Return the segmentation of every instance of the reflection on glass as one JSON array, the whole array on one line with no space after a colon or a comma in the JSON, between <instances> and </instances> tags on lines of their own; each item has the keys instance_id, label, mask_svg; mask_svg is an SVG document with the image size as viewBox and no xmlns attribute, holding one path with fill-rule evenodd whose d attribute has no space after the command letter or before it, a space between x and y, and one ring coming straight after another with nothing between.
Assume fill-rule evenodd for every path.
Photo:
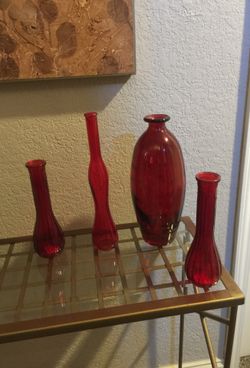
<instances>
[{"instance_id":1,"label":"reflection on glass","mask_svg":"<svg viewBox=\"0 0 250 368\"><path fill-rule=\"evenodd\" d=\"M102 289L103 293L107 293L121 291L122 289L122 285L121 281L120 276L109 276L111 277L106 277L102 278Z\"/></svg>"}]
</instances>

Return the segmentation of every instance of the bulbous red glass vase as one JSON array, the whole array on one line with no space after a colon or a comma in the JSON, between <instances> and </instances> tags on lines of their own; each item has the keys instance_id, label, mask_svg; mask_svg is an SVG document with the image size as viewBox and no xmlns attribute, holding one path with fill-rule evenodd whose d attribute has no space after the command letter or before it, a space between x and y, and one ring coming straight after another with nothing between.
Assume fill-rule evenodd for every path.
<instances>
[{"instance_id":1,"label":"bulbous red glass vase","mask_svg":"<svg viewBox=\"0 0 250 368\"><path fill-rule=\"evenodd\" d=\"M198 187L196 222L196 232L192 243L187 255L185 263L185 269L188 279L193 282L197 286L207 289L217 283L220 278L222 270L221 263L214 237L214 228L216 208L216 197L217 187L220 180L220 175L212 172L199 172L196 176Z\"/></svg>"},{"instance_id":2,"label":"bulbous red glass vase","mask_svg":"<svg viewBox=\"0 0 250 368\"><path fill-rule=\"evenodd\" d=\"M45 168L46 161L42 160L30 160L25 164L29 171L35 206L36 210L36 219L33 236L34 246L35 251L42 257L50 258L61 252L64 247L64 238L62 230L53 213L51 203Z\"/></svg>"},{"instance_id":3,"label":"bulbous red glass vase","mask_svg":"<svg viewBox=\"0 0 250 368\"><path fill-rule=\"evenodd\" d=\"M166 128L165 124L170 118L168 115L160 114L146 116L143 120L149 123L148 129L144 132L135 145L132 162L131 175L131 188L132 198L137 218L142 234L144 240L148 243L155 246L162 246L173 241L178 227L183 206L185 194L185 175L184 162L180 145L172 133Z\"/></svg>"},{"instance_id":4,"label":"bulbous red glass vase","mask_svg":"<svg viewBox=\"0 0 250 368\"><path fill-rule=\"evenodd\" d=\"M94 246L101 250L110 250L118 243L118 234L113 220L110 211L108 200L108 190L109 182L107 170L103 160L101 154L96 112L89 112L84 114L85 115L88 137L90 153L90 160L88 174L89 181L95 205L95 217L92 232L92 237Z\"/></svg>"}]
</instances>

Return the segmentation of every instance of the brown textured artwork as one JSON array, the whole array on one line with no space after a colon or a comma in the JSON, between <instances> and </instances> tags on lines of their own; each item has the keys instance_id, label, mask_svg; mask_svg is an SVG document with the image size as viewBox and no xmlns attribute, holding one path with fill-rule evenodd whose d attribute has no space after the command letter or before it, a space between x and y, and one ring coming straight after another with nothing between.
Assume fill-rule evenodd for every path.
<instances>
[{"instance_id":1,"label":"brown textured artwork","mask_svg":"<svg viewBox=\"0 0 250 368\"><path fill-rule=\"evenodd\" d=\"M40 79L100 75L132 74L135 68L134 53L134 32L132 0L0 0L0 80Z\"/></svg>"}]
</instances>

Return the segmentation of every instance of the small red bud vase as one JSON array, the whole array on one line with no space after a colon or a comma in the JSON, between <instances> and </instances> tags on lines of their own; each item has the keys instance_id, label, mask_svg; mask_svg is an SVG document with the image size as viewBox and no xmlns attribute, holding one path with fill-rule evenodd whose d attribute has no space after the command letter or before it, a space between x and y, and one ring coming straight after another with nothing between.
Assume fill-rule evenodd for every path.
<instances>
[{"instance_id":1,"label":"small red bud vase","mask_svg":"<svg viewBox=\"0 0 250 368\"><path fill-rule=\"evenodd\" d=\"M173 241L178 227L184 202L186 181L185 176L184 162L181 148L176 138L167 128L165 124L171 118L167 115L159 114L145 116L144 121L148 123L148 127L136 143L133 154L131 172L131 191L133 203L138 223L140 227L143 239L151 245L160 247Z\"/></svg>"},{"instance_id":2,"label":"small red bud vase","mask_svg":"<svg viewBox=\"0 0 250 368\"><path fill-rule=\"evenodd\" d=\"M109 182L108 173L101 154L97 118L97 112L88 112L83 115L85 115L87 130L90 154L90 160L88 174L89 181L95 205L95 215L94 224L92 230L92 237L94 246L99 249L105 251L114 248L118 241L118 234L110 211L108 198Z\"/></svg>"},{"instance_id":3,"label":"small red bud vase","mask_svg":"<svg viewBox=\"0 0 250 368\"><path fill-rule=\"evenodd\" d=\"M186 257L185 266L186 275L191 282L197 286L206 289L217 283L220 278L222 270L221 263L214 237L214 230L216 207L216 197L217 187L221 177L217 173L209 172L199 172L196 176L198 187L196 221L196 232L193 241Z\"/></svg>"},{"instance_id":4,"label":"small red bud vase","mask_svg":"<svg viewBox=\"0 0 250 368\"><path fill-rule=\"evenodd\" d=\"M45 169L46 161L42 160L31 160L25 163L29 172L33 194L36 211L36 220L33 234L34 248L37 253L42 257L51 258L62 251L64 247L64 238L62 230L53 213L50 197L46 173Z\"/></svg>"}]
</instances>

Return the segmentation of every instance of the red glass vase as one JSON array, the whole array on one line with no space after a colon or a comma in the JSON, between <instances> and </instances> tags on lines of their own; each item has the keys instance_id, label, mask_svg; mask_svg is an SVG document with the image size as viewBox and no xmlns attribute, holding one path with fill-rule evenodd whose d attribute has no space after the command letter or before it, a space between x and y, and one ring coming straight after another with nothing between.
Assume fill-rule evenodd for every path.
<instances>
[{"instance_id":1,"label":"red glass vase","mask_svg":"<svg viewBox=\"0 0 250 368\"><path fill-rule=\"evenodd\" d=\"M197 207L196 218L196 232L192 243L186 258L185 265L185 269L188 279L193 282L197 286L207 289L216 283L217 283L220 278L222 269L221 267L221 263L214 237L214 228L216 208L216 193L218 184L220 180L220 175L212 172L201 172L196 175L196 178L198 186Z\"/></svg>"},{"instance_id":2,"label":"red glass vase","mask_svg":"<svg viewBox=\"0 0 250 368\"><path fill-rule=\"evenodd\" d=\"M179 143L171 132L166 128L165 123L171 118L167 115L158 114L145 116L144 121L149 123L148 129L144 132L135 145L132 162L131 175L131 188L132 198L137 218L142 234L144 240L148 243L155 246L162 246L173 241L178 227L183 206L185 194L185 173L183 157Z\"/></svg>"},{"instance_id":3,"label":"red glass vase","mask_svg":"<svg viewBox=\"0 0 250 368\"><path fill-rule=\"evenodd\" d=\"M35 251L42 257L50 258L61 252L64 247L64 238L62 230L53 213L51 203L45 168L46 161L42 160L32 160L25 163L29 171L35 206L36 210L36 219L33 236L34 246Z\"/></svg>"},{"instance_id":4,"label":"red glass vase","mask_svg":"<svg viewBox=\"0 0 250 368\"><path fill-rule=\"evenodd\" d=\"M101 154L96 112L89 112L84 114L85 116L88 136L90 155L90 160L88 174L89 181L95 205L95 217L92 232L92 237L94 246L101 250L110 250L118 243L118 234L113 220L110 211L108 200L108 190L109 182L107 170L103 160Z\"/></svg>"}]
</instances>

